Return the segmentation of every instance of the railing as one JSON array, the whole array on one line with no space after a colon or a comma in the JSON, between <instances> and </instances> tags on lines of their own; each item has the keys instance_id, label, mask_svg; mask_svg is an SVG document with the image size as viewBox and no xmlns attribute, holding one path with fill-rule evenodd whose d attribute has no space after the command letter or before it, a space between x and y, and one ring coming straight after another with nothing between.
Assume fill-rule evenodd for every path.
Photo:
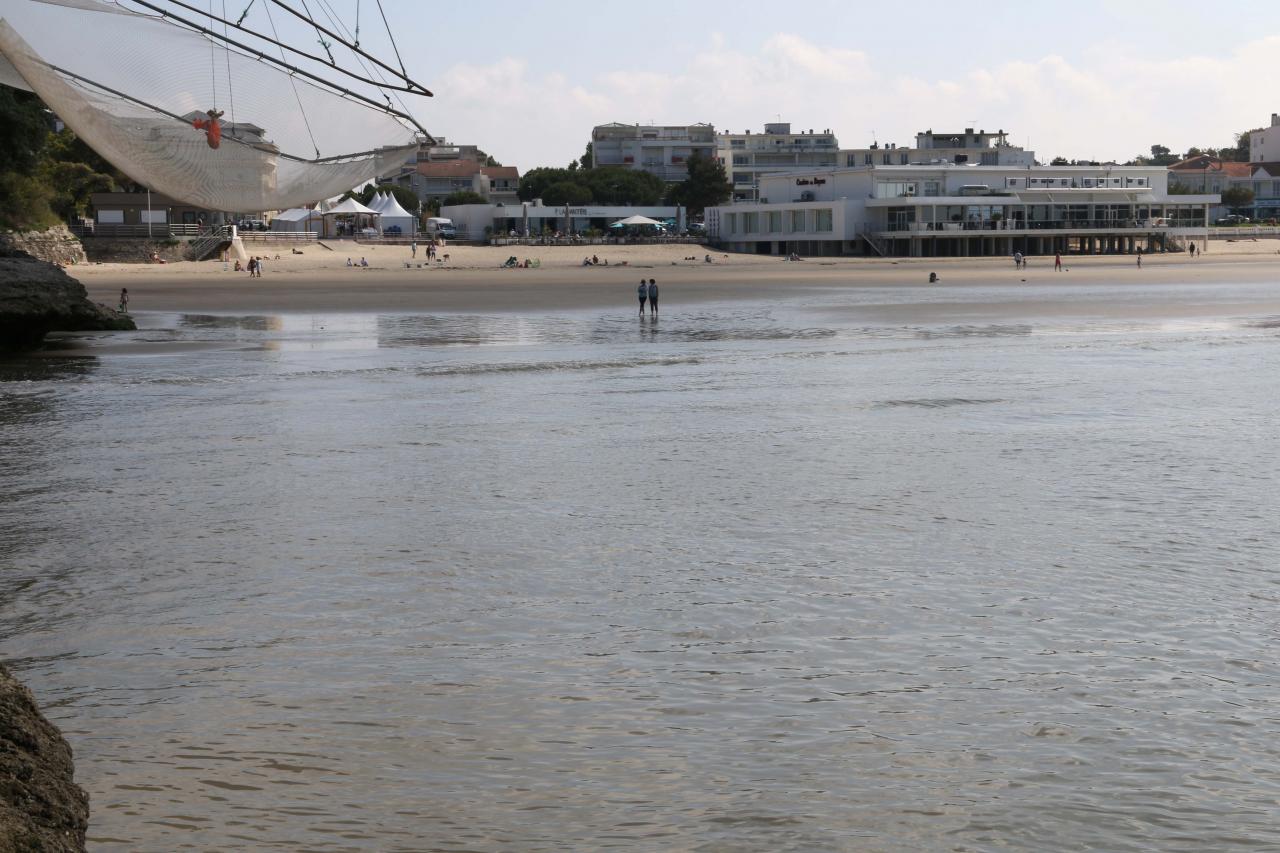
<instances>
[{"instance_id":1,"label":"railing","mask_svg":"<svg viewBox=\"0 0 1280 853\"><path fill-rule=\"evenodd\" d=\"M1265 226L1244 225L1240 226L1215 226L1207 228L1209 237L1217 239L1234 239L1260 237L1280 237L1280 226Z\"/></svg>"},{"instance_id":2,"label":"railing","mask_svg":"<svg viewBox=\"0 0 1280 853\"><path fill-rule=\"evenodd\" d=\"M707 241L705 237L696 235L683 236L635 237L577 237L573 238L559 237L490 237L487 243L492 246L576 246L603 245L675 244L701 244Z\"/></svg>"},{"instance_id":3,"label":"railing","mask_svg":"<svg viewBox=\"0 0 1280 853\"><path fill-rule=\"evenodd\" d=\"M272 243L281 242L290 243L315 242L320 238L318 232L312 231L295 232L285 231L257 231L251 232L242 230L238 230L237 236L245 243Z\"/></svg>"},{"instance_id":4,"label":"railing","mask_svg":"<svg viewBox=\"0 0 1280 853\"><path fill-rule=\"evenodd\" d=\"M229 226L222 228L211 229L209 233L190 241L184 249L183 254L184 258L191 261L202 260L231 239L232 230Z\"/></svg>"},{"instance_id":5,"label":"railing","mask_svg":"<svg viewBox=\"0 0 1280 853\"><path fill-rule=\"evenodd\" d=\"M876 230L885 232L946 233L970 231L1011 231L1066 230L1146 231L1171 229L1204 228L1202 223L1168 220L1053 220L1024 222L1020 220L974 220L959 222L932 222L886 223L884 227Z\"/></svg>"},{"instance_id":6,"label":"railing","mask_svg":"<svg viewBox=\"0 0 1280 853\"><path fill-rule=\"evenodd\" d=\"M152 239L195 238L212 233L221 226L216 226L181 223L163 223L137 224L99 223L90 221L70 224L67 228L81 238L148 238Z\"/></svg>"}]
</instances>

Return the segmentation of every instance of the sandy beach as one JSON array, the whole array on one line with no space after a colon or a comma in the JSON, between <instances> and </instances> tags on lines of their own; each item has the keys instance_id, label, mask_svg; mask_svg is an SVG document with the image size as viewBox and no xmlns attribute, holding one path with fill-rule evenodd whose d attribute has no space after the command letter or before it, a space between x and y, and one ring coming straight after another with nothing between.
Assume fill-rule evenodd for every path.
<instances>
[{"instance_id":1,"label":"sandy beach","mask_svg":"<svg viewBox=\"0 0 1280 853\"><path fill-rule=\"evenodd\" d=\"M666 306L711 301L763 299L852 288L900 287L945 292L949 286L982 285L1071 286L1280 282L1280 239L1235 242L1213 241L1204 256L1193 259L1184 254L1146 256L1140 270L1133 256L1064 257L1064 272L1055 272L1051 257L1033 257L1022 271L1006 258L826 258L789 262L776 257L712 253L713 263L705 263L706 248L694 245L555 247L445 247L449 261L432 265L411 258L408 247L330 242L330 248L308 244L298 256L283 244L250 249L265 258L263 279L252 279L219 261L169 263L164 265L93 264L70 269L95 300L114 305L121 287L129 288L133 310L198 312L433 311L495 312L631 306L634 286L641 277L657 279ZM541 262L537 269L502 268L500 264L513 254ZM1170 314L1197 311L1194 305L1169 304ZM582 267L583 256L599 255L601 265ZM347 257L357 264L363 256L369 267L346 267ZM940 284L928 285L929 272L938 272Z\"/></svg>"}]
</instances>

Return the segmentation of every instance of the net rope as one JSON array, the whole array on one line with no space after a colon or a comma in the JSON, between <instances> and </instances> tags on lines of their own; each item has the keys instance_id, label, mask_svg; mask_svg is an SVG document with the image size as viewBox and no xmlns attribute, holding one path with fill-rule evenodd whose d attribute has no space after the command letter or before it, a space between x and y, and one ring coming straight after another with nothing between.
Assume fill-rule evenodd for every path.
<instances>
[{"instance_id":1,"label":"net rope","mask_svg":"<svg viewBox=\"0 0 1280 853\"><path fill-rule=\"evenodd\" d=\"M134 180L181 201L227 212L252 212L300 206L335 195L411 160L417 145L415 130L399 119L163 19L92 0L17 0L5 3L0 19L0 83L18 77L85 141ZM191 122L219 104L228 104L230 121L223 119L221 145L215 150ZM225 77L215 65L207 80L196 59L209 49L224 51Z\"/></svg>"}]
</instances>

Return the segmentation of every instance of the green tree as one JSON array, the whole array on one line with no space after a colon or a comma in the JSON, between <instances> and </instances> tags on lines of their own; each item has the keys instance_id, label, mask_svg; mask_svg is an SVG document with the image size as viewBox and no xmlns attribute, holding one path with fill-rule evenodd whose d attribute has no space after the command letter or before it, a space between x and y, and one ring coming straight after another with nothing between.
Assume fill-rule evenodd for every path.
<instances>
[{"instance_id":1,"label":"green tree","mask_svg":"<svg viewBox=\"0 0 1280 853\"><path fill-rule=\"evenodd\" d=\"M1167 166L1172 164L1178 162L1179 158L1170 151L1172 150L1163 145L1155 144L1150 147L1151 157L1148 164L1158 166Z\"/></svg>"},{"instance_id":2,"label":"green tree","mask_svg":"<svg viewBox=\"0 0 1280 853\"><path fill-rule=\"evenodd\" d=\"M669 201L686 207L690 215L701 215L706 207L712 207L727 201L732 195L732 185L728 180L723 165L717 160L696 153L687 160L688 178L672 188L668 196Z\"/></svg>"},{"instance_id":3,"label":"green tree","mask_svg":"<svg viewBox=\"0 0 1280 853\"><path fill-rule=\"evenodd\" d=\"M1256 195L1253 190L1242 185L1231 185L1221 193L1222 203L1231 209L1236 210L1252 206Z\"/></svg>"},{"instance_id":4,"label":"green tree","mask_svg":"<svg viewBox=\"0 0 1280 853\"><path fill-rule=\"evenodd\" d=\"M41 101L32 94L0 85L0 163L3 170L25 175L32 175L37 166L51 134L47 113Z\"/></svg>"},{"instance_id":5,"label":"green tree","mask_svg":"<svg viewBox=\"0 0 1280 853\"><path fill-rule=\"evenodd\" d=\"M1065 166L1070 165L1070 161L1068 161L1066 157L1058 156L1053 158L1050 162L1049 166Z\"/></svg>"},{"instance_id":6,"label":"green tree","mask_svg":"<svg viewBox=\"0 0 1280 853\"><path fill-rule=\"evenodd\" d=\"M660 178L650 173L619 166L613 166L578 171L576 181L589 187L597 204L647 206L660 204L667 189L666 183Z\"/></svg>"},{"instance_id":7,"label":"green tree","mask_svg":"<svg viewBox=\"0 0 1280 853\"><path fill-rule=\"evenodd\" d=\"M588 142L584 154L580 157L578 161L582 170L589 170L594 168L593 146L593 142Z\"/></svg>"},{"instance_id":8,"label":"green tree","mask_svg":"<svg viewBox=\"0 0 1280 853\"><path fill-rule=\"evenodd\" d=\"M546 188L541 196L545 205L579 205L588 204L594 201L594 197L590 188L583 184L568 180L563 180L552 184Z\"/></svg>"},{"instance_id":9,"label":"green tree","mask_svg":"<svg viewBox=\"0 0 1280 853\"><path fill-rule=\"evenodd\" d=\"M482 195L470 190L459 190L451 193L443 198L441 202L441 206L447 206L477 204L487 204L488 200Z\"/></svg>"},{"instance_id":10,"label":"green tree","mask_svg":"<svg viewBox=\"0 0 1280 853\"><path fill-rule=\"evenodd\" d=\"M93 193L111 191L116 184L112 175L96 171L88 163L51 160L42 164L40 175L50 193L49 202L52 209L60 218L67 220L84 214Z\"/></svg>"}]
</instances>

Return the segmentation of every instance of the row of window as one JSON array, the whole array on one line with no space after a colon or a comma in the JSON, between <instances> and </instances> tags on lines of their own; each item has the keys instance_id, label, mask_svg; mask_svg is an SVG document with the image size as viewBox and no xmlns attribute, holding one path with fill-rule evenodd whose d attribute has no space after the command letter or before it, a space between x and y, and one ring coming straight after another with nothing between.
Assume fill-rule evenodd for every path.
<instances>
[{"instance_id":1,"label":"row of window","mask_svg":"<svg viewBox=\"0 0 1280 853\"><path fill-rule=\"evenodd\" d=\"M750 234L769 233L773 234L794 233L825 233L833 231L833 217L831 209L815 209L811 210L788 210L761 212L729 213L724 214L724 234Z\"/></svg>"}]
</instances>

